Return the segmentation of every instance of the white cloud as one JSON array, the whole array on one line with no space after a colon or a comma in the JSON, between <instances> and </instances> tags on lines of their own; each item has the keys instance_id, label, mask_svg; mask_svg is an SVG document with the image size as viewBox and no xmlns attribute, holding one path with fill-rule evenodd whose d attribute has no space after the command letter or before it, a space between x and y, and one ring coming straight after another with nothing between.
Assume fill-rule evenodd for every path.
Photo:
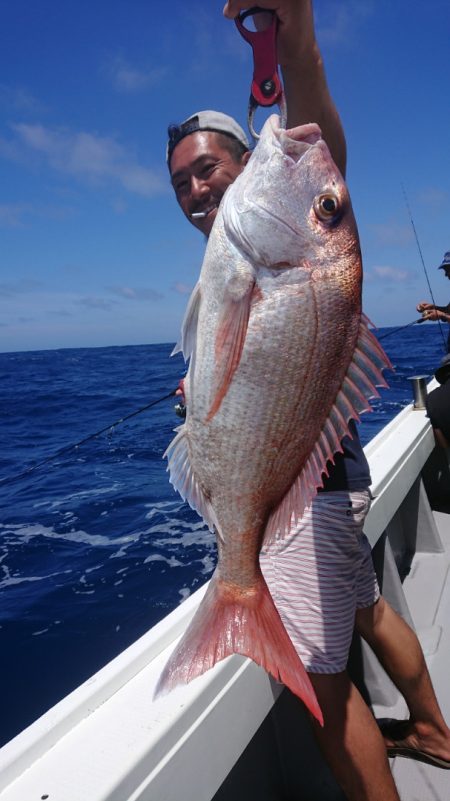
<instances>
[{"instance_id":1,"label":"white cloud","mask_svg":"<svg viewBox=\"0 0 450 801\"><path fill-rule=\"evenodd\" d=\"M378 242L383 245L387 245L402 246L409 245L414 238L413 230L411 225L398 223L394 221L392 221L382 224L376 224L369 226L375 235Z\"/></svg>"},{"instance_id":2,"label":"white cloud","mask_svg":"<svg viewBox=\"0 0 450 801\"><path fill-rule=\"evenodd\" d=\"M12 297L20 295L32 293L41 289L44 285L39 281L32 279L21 279L14 282L11 281L0 283L0 297Z\"/></svg>"},{"instance_id":3,"label":"white cloud","mask_svg":"<svg viewBox=\"0 0 450 801\"><path fill-rule=\"evenodd\" d=\"M198 2L194 1L190 3L180 4L179 17L180 25L189 31L189 52L185 59L184 66L185 73L192 73L196 75L212 75L217 68L217 56L227 51L227 45L223 38L226 32L234 29L234 23L230 21L223 25L215 10L210 7L212 3ZM248 48L247 44L242 40L242 49ZM177 48L178 44L175 40L173 45Z\"/></svg>"},{"instance_id":4,"label":"white cloud","mask_svg":"<svg viewBox=\"0 0 450 801\"><path fill-rule=\"evenodd\" d=\"M0 84L0 105L9 110L26 114L40 114L44 112L45 108L41 102L36 98L25 88L18 86L10 86L6 84Z\"/></svg>"},{"instance_id":5,"label":"white cloud","mask_svg":"<svg viewBox=\"0 0 450 801\"><path fill-rule=\"evenodd\" d=\"M315 14L317 35L320 44L336 46L353 44L354 38L360 26L373 12L373 0L349 0L345 2L329 2L320 6Z\"/></svg>"},{"instance_id":6,"label":"white cloud","mask_svg":"<svg viewBox=\"0 0 450 801\"><path fill-rule=\"evenodd\" d=\"M31 151L45 158L50 167L59 172L72 175L78 179L92 184L117 183L129 192L148 197L167 190L167 182L161 175L147 167L139 164L134 155L128 152L125 147L113 138L85 132L72 132L66 129L52 129L39 124L18 123L12 126L16 137L16 143L6 143L3 148L4 153L8 158L8 152L17 156L17 142L27 151Z\"/></svg>"},{"instance_id":7,"label":"white cloud","mask_svg":"<svg viewBox=\"0 0 450 801\"><path fill-rule=\"evenodd\" d=\"M418 200L425 205L434 208L446 205L447 207L448 203L449 193L442 189L434 187L428 187L418 194Z\"/></svg>"},{"instance_id":8,"label":"white cloud","mask_svg":"<svg viewBox=\"0 0 450 801\"><path fill-rule=\"evenodd\" d=\"M407 270L403 270L386 265L386 266L374 266L368 275L371 275L385 282L394 283L402 283L411 280L411 275Z\"/></svg>"},{"instance_id":9,"label":"white cloud","mask_svg":"<svg viewBox=\"0 0 450 801\"><path fill-rule=\"evenodd\" d=\"M1 157L9 161L18 162L22 162L26 160L26 156L18 140L7 139L3 137L0 137L0 157Z\"/></svg>"},{"instance_id":10,"label":"white cloud","mask_svg":"<svg viewBox=\"0 0 450 801\"><path fill-rule=\"evenodd\" d=\"M67 311L69 310L62 309L58 310L49 310L47 313L49 316L59 318L63 318L72 317L74 313Z\"/></svg>"},{"instance_id":11,"label":"white cloud","mask_svg":"<svg viewBox=\"0 0 450 801\"><path fill-rule=\"evenodd\" d=\"M115 198L110 201L110 204L114 212L118 215L124 214L127 210L127 203L121 198Z\"/></svg>"},{"instance_id":12,"label":"white cloud","mask_svg":"<svg viewBox=\"0 0 450 801\"><path fill-rule=\"evenodd\" d=\"M183 295L187 295L191 293L193 288L192 286L185 284L182 282L177 282L173 285L172 289L178 293Z\"/></svg>"},{"instance_id":13,"label":"white cloud","mask_svg":"<svg viewBox=\"0 0 450 801\"><path fill-rule=\"evenodd\" d=\"M120 307L125 308L118 299L110 298L94 294L87 294L83 295L72 291L62 292L55 288L49 288L42 283L33 279L22 278L16 281L11 281L0 283L0 316L5 327L28 323L32 318L38 320L42 323L46 320L65 319L75 321L78 328L83 327L88 319L97 320L100 312L111 312L120 313ZM151 296L154 300L153 290L148 290ZM107 314L101 318L106 319L111 316Z\"/></svg>"},{"instance_id":14,"label":"white cloud","mask_svg":"<svg viewBox=\"0 0 450 801\"><path fill-rule=\"evenodd\" d=\"M112 310L115 301L110 301L106 299L100 297L90 296L84 296L86 297L77 298L74 302L79 305L84 306L90 309L94 309L99 310L108 311Z\"/></svg>"},{"instance_id":15,"label":"white cloud","mask_svg":"<svg viewBox=\"0 0 450 801\"><path fill-rule=\"evenodd\" d=\"M108 288L108 290L118 296L127 300L148 301L146 300L154 301L162 299L163 295L154 289L148 288L135 288L124 286L112 286Z\"/></svg>"},{"instance_id":16,"label":"white cloud","mask_svg":"<svg viewBox=\"0 0 450 801\"><path fill-rule=\"evenodd\" d=\"M33 218L46 219L66 219L74 214L74 210L68 207L50 206L27 203L13 203L9 204L0 204L0 227L11 228L23 227L28 224Z\"/></svg>"},{"instance_id":17,"label":"white cloud","mask_svg":"<svg viewBox=\"0 0 450 801\"><path fill-rule=\"evenodd\" d=\"M105 67L103 71L107 74L116 90L125 93L137 93L154 87L160 84L168 72L166 67L146 68L139 68L132 65L119 55L110 61Z\"/></svg>"},{"instance_id":18,"label":"white cloud","mask_svg":"<svg viewBox=\"0 0 450 801\"><path fill-rule=\"evenodd\" d=\"M27 208L26 204L0 204L0 227L5 227L9 228L22 227L24 224L23 217L27 212Z\"/></svg>"}]
</instances>

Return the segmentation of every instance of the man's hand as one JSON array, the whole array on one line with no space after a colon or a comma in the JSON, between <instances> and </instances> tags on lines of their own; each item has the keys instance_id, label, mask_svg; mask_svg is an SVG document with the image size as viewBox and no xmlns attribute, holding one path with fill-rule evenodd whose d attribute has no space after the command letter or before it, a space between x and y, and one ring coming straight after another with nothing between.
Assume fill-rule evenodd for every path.
<instances>
[{"instance_id":1,"label":"man's hand","mask_svg":"<svg viewBox=\"0 0 450 801\"><path fill-rule=\"evenodd\" d=\"M435 307L431 307L433 308L423 311L422 316L424 320L429 320L434 321L441 320L445 322L450 322L450 315L439 309Z\"/></svg>"},{"instance_id":2,"label":"man's hand","mask_svg":"<svg viewBox=\"0 0 450 801\"><path fill-rule=\"evenodd\" d=\"M439 307L426 301L422 301L417 306L417 311L421 312L424 320L429 320L434 321L441 320L445 322L450 322L450 315L445 308Z\"/></svg>"},{"instance_id":3,"label":"man's hand","mask_svg":"<svg viewBox=\"0 0 450 801\"><path fill-rule=\"evenodd\" d=\"M185 381L183 377L179 382L178 387L175 393L176 396L179 397L183 405L185 405L186 401L185 396Z\"/></svg>"},{"instance_id":4,"label":"man's hand","mask_svg":"<svg viewBox=\"0 0 450 801\"><path fill-rule=\"evenodd\" d=\"M274 11L279 19L279 25L277 43L277 51L279 63L283 67L290 65L294 66L303 51L311 51L315 44L315 36L311 0L258 0L257 7ZM248 0L227 0L223 14L232 20L242 11L250 7Z\"/></svg>"},{"instance_id":5,"label":"man's hand","mask_svg":"<svg viewBox=\"0 0 450 801\"><path fill-rule=\"evenodd\" d=\"M174 408L176 413L180 418L185 419L186 417L186 403L185 396L184 379L181 379L175 394L181 401L177 404L176 404Z\"/></svg>"},{"instance_id":6,"label":"man's hand","mask_svg":"<svg viewBox=\"0 0 450 801\"><path fill-rule=\"evenodd\" d=\"M418 304L416 308L418 312L422 312L430 310L435 309L435 305L428 303L430 302L423 301Z\"/></svg>"},{"instance_id":7,"label":"man's hand","mask_svg":"<svg viewBox=\"0 0 450 801\"><path fill-rule=\"evenodd\" d=\"M333 158L341 173L345 176L346 158L346 144L341 122L328 89L322 59L315 37L313 13L311 0L257 0L259 7L275 11L279 20L277 40L277 50L278 60L282 68L284 88L287 108L287 128L312 122L316 122L319 126ZM227 0L224 10L225 17L233 19L242 11L249 8L249 0Z\"/></svg>"}]
</instances>

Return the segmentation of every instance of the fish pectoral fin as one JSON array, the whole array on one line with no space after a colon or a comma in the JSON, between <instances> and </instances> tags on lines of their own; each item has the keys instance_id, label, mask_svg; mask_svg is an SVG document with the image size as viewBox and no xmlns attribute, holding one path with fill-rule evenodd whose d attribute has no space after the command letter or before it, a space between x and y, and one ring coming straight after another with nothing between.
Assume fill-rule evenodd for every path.
<instances>
[{"instance_id":1,"label":"fish pectoral fin","mask_svg":"<svg viewBox=\"0 0 450 801\"><path fill-rule=\"evenodd\" d=\"M181 334L181 340L176 345L171 354L172 356L181 351L186 362L190 358L195 348L197 336L198 319L201 300L201 290L200 283L198 281L191 294L186 310L182 325Z\"/></svg>"},{"instance_id":2,"label":"fish pectoral fin","mask_svg":"<svg viewBox=\"0 0 450 801\"><path fill-rule=\"evenodd\" d=\"M358 338L353 356L333 406L316 442L300 473L282 500L270 515L264 534L264 543L269 543L275 539L284 537L300 518L317 493L317 489L323 486L323 475L328 476L327 462L333 464L336 454L343 451L341 442L345 436L351 435L349 428L350 419L359 421L361 412L372 410L368 399L379 396L377 387L387 385L382 373L382 369L392 369L392 365L378 341L368 328L368 319L362 315Z\"/></svg>"},{"instance_id":3,"label":"fish pectoral fin","mask_svg":"<svg viewBox=\"0 0 450 801\"><path fill-rule=\"evenodd\" d=\"M214 391L213 400L206 419L209 422L218 410L227 392L240 361L245 341L252 302L260 296L261 292L252 278L247 287L245 292L236 297L235 293L227 292L223 309L217 332L215 344L215 357L216 363L214 381Z\"/></svg>"},{"instance_id":4,"label":"fish pectoral fin","mask_svg":"<svg viewBox=\"0 0 450 801\"><path fill-rule=\"evenodd\" d=\"M168 469L170 476L170 483L189 504L204 520L212 532L216 523L216 518L209 500L206 496L195 475L191 464L185 424L175 429L176 435L168 447L162 458L168 458Z\"/></svg>"},{"instance_id":5,"label":"fish pectoral fin","mask_svg":"<svg viewBox=\"0 0 450 801\"><path fill-rule=\"evenodd\" d=\"M210 582L206 593L195 615L160 676L155 692L154 697L166 693L178 685L187 683L205 672L218 662L234 653L249 657L298 696L319 722L323 725L323 718L311 683L303 665L288 635L262 576L252 592L246 592L224 582L216 572Z\"/></svg>"}]
</instances>

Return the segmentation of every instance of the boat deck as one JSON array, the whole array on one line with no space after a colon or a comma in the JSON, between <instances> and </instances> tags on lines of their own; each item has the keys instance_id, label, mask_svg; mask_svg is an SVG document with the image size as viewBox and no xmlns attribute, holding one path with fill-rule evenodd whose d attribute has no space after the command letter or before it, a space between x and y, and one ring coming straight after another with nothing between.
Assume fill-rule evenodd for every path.
<instances>
[{"instance_id":1,"label":"boat deck","mask_svg":"<svg viewBox=\"0 0 450 801\"><path fill-rule=\"evenodd\" d=\"M414 558L410 575L404 582L404 588L410 609L416 622L418 635L423 647L437 697L446 720L450 721L450 588L449 574L450 568L450 515L440 512L434 512L439 534L445 550L441 553L418 553ZM392 761L393 774L403 801L450 801L450 771L445 770L412 760L399 757ZM426 597L432 599L435 611L434 617L423 619L423 605L420 600ZM389 715L396 710L382 709L376 711Z\"/></svg>"}]
</instances>

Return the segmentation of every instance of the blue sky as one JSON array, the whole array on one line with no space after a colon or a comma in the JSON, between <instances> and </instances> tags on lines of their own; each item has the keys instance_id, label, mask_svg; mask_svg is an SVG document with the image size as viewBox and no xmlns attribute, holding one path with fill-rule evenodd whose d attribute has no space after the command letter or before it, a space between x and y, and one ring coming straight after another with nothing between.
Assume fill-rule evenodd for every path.
<instances>
[{"instance_id":1,"label":"blue sky","mask_svg":"<svg viewBox=\"0 0 450 801\"><path fill-rule=\"evenodd\" d=\"M245 126L251 71L251 51L230 22L222 18L222 0L157 5L146 0L43 0L4 2L1 13L0 82L0 351L176 341L188 294L196 280L202 261L204 240L181 216L170 189L164 156L167 125L203 108L218 108L236 117ZM450 11L448 0L429 0L427 4L385 0L315 0L316 26L331 89L344 123L348 145L348 181L361 237L365 272L364 303L366 313L378 326L406 324L416 317L415 303L430 298L401 188L404 184L437 303L448 303L449 286L437 266L450 246L450 122L449 57Z\"/></svg>"}]
</instances>

